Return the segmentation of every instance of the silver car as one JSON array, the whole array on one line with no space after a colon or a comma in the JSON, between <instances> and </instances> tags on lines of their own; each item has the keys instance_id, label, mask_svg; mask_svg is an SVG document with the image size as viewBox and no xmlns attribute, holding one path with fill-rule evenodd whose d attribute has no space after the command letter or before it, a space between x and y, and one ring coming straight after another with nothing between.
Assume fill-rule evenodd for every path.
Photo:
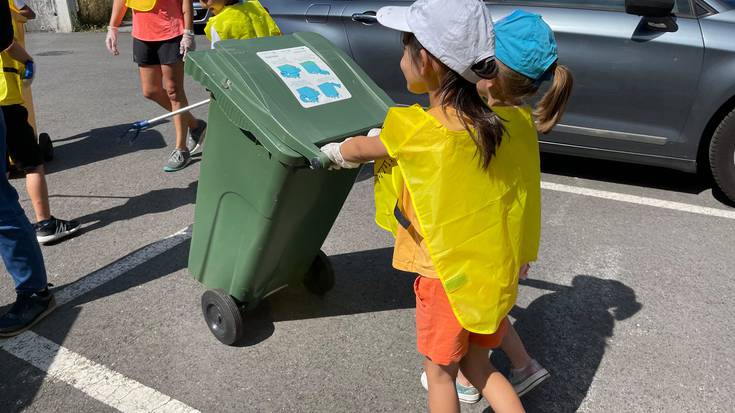
<instances>
[{"instance_id":1,"label":"silver car","mask_svg":"<svg viewBox=\"0 0 735 413\"><path fill-rule=\"evenodd\" d=\"M554 30L559 44L560 62L570 67L575 74L575 88L565 117L552 133L542 136L542 151L660 166L691 172L702 170L710 171L722 192L735 202L735 0L512 0L486 2L494 19L502 18L518 7L541 14ZM388 5L410 5L412 1L388 0L262 0L284 32L309 31L320 33L347 52L399 103L414 104L417 98L407 92L398 64L402 51L399 34L378 25L374 14L380 7Z\"/></svg>"}]
</instances>

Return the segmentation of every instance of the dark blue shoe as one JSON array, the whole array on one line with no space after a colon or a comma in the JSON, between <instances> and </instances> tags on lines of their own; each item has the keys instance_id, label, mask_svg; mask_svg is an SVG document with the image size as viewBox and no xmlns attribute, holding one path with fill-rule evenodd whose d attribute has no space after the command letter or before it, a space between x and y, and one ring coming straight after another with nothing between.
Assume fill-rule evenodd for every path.
<instances>
[{"instance_id":1,"label":"dark blue shoe","mask_svg":"<svg viewBox=\"0 0 735 413\"><path fill-rule=\"evenodd\" d=\"M19 334L25 331L40 321L56 308L56 302L53 295L47 288L42 291L37 293L18 293L16 301L8 312L0 318L0 337L11 337Z\"/></svg>"}]
</instances>

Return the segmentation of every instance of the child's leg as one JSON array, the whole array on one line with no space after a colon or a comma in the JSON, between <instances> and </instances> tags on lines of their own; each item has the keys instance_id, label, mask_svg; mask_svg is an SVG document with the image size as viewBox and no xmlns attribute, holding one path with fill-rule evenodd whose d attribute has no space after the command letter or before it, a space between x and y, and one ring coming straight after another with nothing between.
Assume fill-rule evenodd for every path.
<instances>
[{"instance_id":1,"label":"child's leg","mask_svg":"<svg viewBox=\"0 0 735 413\"><path fill-rule=\"evenodd\" d=\"M512 324L509 321L507 332L501 344L501 349L505 352L509 359L513 368L516 369L521 369L525 367L530 363L531 359L530 355L528 354L524 345Z\"/></svg>"},{"instance_id":2,"label":"child's leg","mask_svg":"<svg viewBox=\"0 0 735 413\"><path fill-rule=\"evenodd\" d=\"M459 367L458 363L454 363L447 366L436 364L427 358L424 363L424 368L426 372L428 382L429 410L431 413L460 412L459 401L456 391L455 380Z\"/></svg>"},{"instance_id":3,"label":"child's leg","mask_svg":"<svg viewBox=\"0 0 735 413\"><path fill-rule=\"evenodd\" d=\"M524 412L523 407L515 391L506 378L488 361L489 349L480 347L470 342L469 351L460 362L461 368L465 375L474 386L479 389L490 405L495 413L516 412Z\"/></svg>"},{"instance_id":4,"label":"child's leg","mask_svg":"<svg viewBox=\"0 0 735 413\"><path fill-rule=\"evenodd\" d=\"M49 201L47 183L45 179L45 170L43 164L34 170L26 174L26 188L30 199L31 199L36 218L36 222L40 222L45 220L50 219L51 215Z\"/></svg>"}]
</instances>

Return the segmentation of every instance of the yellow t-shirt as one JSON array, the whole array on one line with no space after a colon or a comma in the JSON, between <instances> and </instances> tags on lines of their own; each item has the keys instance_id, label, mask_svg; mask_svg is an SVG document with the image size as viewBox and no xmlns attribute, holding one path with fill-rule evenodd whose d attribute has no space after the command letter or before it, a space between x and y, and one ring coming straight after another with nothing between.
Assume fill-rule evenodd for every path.
<instances>
[{"instance_id":1,"label":"yellow t-shirt","mask_svg":"<svg viewBox=\"0 0 735 413\"><path fill-rule=\"evenodd\" d=\"M22 96L22 84L21 75L26 68L23 64L11 58L7 51L0 53L0 64L2 68L2 72L0 72L0 105L5 106L25 103ZM18 30L22 30L22 26L13 19L14 39L16 42L22 34ZM14 1L10 0L11 6Z\"/></svg>"}]
</instances>

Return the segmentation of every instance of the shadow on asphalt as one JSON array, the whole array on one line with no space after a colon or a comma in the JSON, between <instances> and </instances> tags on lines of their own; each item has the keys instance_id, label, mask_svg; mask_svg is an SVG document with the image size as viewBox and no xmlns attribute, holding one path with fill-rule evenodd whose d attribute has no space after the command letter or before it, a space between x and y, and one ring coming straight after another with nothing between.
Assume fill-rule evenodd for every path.
<instances>
[{"instance_id":1,"label":"shadow on asphalt","mask_svg":"<svg viewBox=\"0 0 735 413\"><path fill-rule=\"evenodd\" d=\"M530 412L577 412L588 392L605 352L608 339L614 336L615 323L632 317L643 307L637 300L634 290L619 281L599 278L588 275L576 275L570 287L539 280L521 281L522 288L536 288L552 292L535 299L526 309L515 307L510 313L516 320L514 326L525 344L529 353L551 372L551 378L523 398L524 407ZM491 357L492 362L502 371L507 372L509 368L508 360L502 352L494 352Z\"/></svg>"},{"instance_id":2,"label":"shadow on asphalt","mask_svg":"<svg viewBox=\"0 0 735 413\"><path fill-rule=\"evenodd\" d=\"M118 139L131 125L127 123L93 129L89 131L65 138L52 140L55 146L62 142L72 141L65 144L54 147L54 160L47 164L47 174L78 167L113 158L141 150L165 148L167 145L161 133L153 129L149 129L141 132L137 140L131 145L126 141L118 143Z\"/></svg>"},{"instance_id":3,"label":"shadow on asphalt","mask_svg":"<svg viewBox=\"0 0 735 413\"><path fill-rule=\"evenodd\" d=\"M182 206L195 203L198 184L196 181L191 183L185 188L167 188L154 190L138 196L128 198L125 203L108 209L99 211L77 218L76 218L82 225L82 232L88 232L96 230L118 221L125 221L149 214L153 214L170 211ZM50 196L51 198L60 196Z\"/></svg>"}]
</instances>

